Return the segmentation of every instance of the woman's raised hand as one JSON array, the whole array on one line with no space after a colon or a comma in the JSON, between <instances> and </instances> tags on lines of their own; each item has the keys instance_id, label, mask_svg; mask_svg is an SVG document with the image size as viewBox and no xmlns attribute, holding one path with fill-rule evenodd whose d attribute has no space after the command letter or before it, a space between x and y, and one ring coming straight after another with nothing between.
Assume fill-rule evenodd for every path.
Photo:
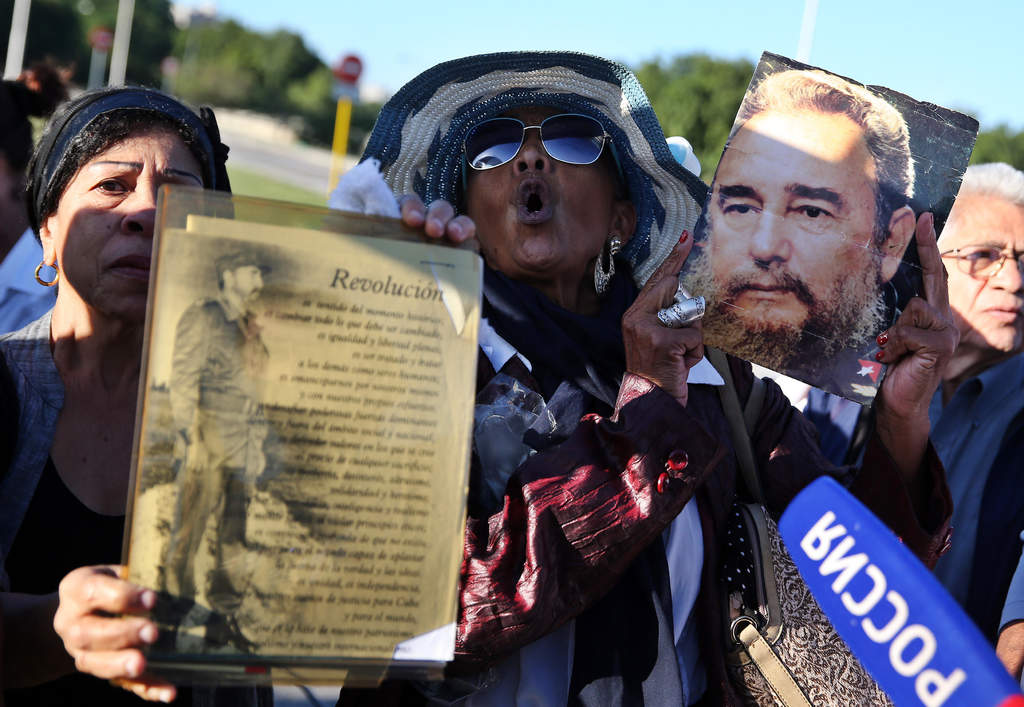
<instances>
[{"instance_id":1,"label":"woman's raised hand","mask_svg":"<svg viewBox=\"0 0 1024 707\"><path fill-rule=\"evenodd\" d=\"M895 324L880 336L878 342L880 346L879 360L889 365L881 390L887 412L906 418L916 416L925 419L934 393L958 343L959 333L954 323L949 303L946 273L938 252L932 214L926 213L919 216L915 235L922 272L923 296L912 298Z\"/></svg>"},{"instance_id":2,"label":"woman's raised hand","mask_svg":"<svg viewBox=\"0 0 1024 707\"><path fill-rule=\"evenodd\" d=\"M59 605L54 617L54 628L79 671L110 680L147 700L169 702L174 699L176 692L173 685L145 672L146 662L140 647L154 642L158 636L155 623L141 615L152 609L156 600L156 594L119 578L120 567L112 565L79 568L66 575L58 588Z\"/></svg>"},{"instance_id":3,"label":"woman's raised hand","mask_svg":"<svg viewBox=\"0 0 1024 707\"><path fill-rule=\"evenodd\" d=\"M646 378L663 389L685 406L688 398L687 379L689 370L703 358L703 335L700 319L680 328L669 328L662 324L658 317L659 310L672 304L678 288L678 275L694 243L688 232L684 232L678 244L646 283L634 302L621 319L625 350L627 371Z\"/></svg>"},{"instance_id":4,"label":"woman's raised hand","mask_svg":"<svg viewBox=\"0 0 1024 707\"><path fill-rule=\"evenodd\" d=\"M933 217L929 212L918 217L915 236L922 271L923 297L912 298L895 324L877 338L880 349L878 360L889 365L876 402L876 428L884 444L905 473L911 474L916 470L924 453L930 428L928 409L959 340L959 332L954 323L949 303L946 273L937 248Z\"/></svg>"},{"instance_id":5,"label":"woman's raised hand","mask_svg":"<svg viewBox=\"0 0 1024 707\"><path fill-rule=\"evenodd\" d=\"M401 218L404 224L413 228L422 228L427 236L439 239L445 239L456 245L476 237L475 223L468 216L455 214L455 208L446 200L435 200L427 207L417 194L406 194L398 197Z\"/></svg>"}]
</instances>

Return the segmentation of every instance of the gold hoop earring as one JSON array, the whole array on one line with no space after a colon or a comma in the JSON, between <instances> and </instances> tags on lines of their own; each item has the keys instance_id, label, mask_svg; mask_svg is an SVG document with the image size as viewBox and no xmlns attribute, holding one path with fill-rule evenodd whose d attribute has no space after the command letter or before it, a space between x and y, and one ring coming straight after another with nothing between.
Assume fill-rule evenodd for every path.
<instances>
[{"instance_id":1,"label":"gold hoop earring","mask_svg":"<svg viewBox=\"0 0 1024 707\"><path fill-rule=\"evenodd\" d=\"M34 276L37 283L45 287L52 287L56 285L60 279L59 270L54 266L50 266L45 263L46 262L42 260L35 270ZM43 267L51 267L54 272L53 280L47 281L44 280L40 277L40 273Z\"/></svg>"}]
</instances>

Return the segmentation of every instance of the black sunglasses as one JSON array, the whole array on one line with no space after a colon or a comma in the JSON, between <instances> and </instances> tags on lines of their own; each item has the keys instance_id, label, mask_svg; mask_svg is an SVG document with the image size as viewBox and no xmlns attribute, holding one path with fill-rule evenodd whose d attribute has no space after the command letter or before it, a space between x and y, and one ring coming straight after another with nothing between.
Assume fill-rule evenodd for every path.
<instances>
[{"instance_id":1,"label":"black sunglasses","mask_svg":"<svg viewBox=\"0 0 1024 707\"><path fill-rule=\"evenodd\" d=\"M596 119L580 114L559 114L548 117L538 125L527 126L519 119L508 117L499 117L483 121L470 130L464 142L464 151L468 165L474 170L487 170L506 164L515 158L522 146L525 139L526 130L539 128L542 145L549 156L560 162L576 165L588 165L597 161L610 137Z\"/></svg>"}]
</instances>

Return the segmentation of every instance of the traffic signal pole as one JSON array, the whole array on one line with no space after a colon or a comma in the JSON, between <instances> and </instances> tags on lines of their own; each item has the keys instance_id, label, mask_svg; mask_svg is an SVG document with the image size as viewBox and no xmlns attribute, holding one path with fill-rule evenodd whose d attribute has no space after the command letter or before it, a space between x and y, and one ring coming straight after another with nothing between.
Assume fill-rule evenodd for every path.
<instances>
[{"instance_id":1,"label":"traffic signal pole","mask_svg":"<svg viewBox=\"0 0 1024 707\"><path fill-rule=\"evenodd\" d=\"M352 99L346 96L338 97L335 125L332 146L332 152L331 167L328 185L328 196L337 185L340 175L344 170L344 160L347 153L347 146L352 110Z\"/></svg>"},{"instance_id":2,"label":"traffic signal pole","mask_svg":"<svg viewBox=\"0 0 1024 707\"><path fill-rule=\"evenodd\" d=\"M11 27L9 35L9 40L3 79L8 80L14 80L20 75L23 64L25 44L31 0L15 0L12 15Z\"/></svg>"},{"instance_id":3,"label":"traffic signal pole","mask_svg":"<svg viewBox=\"0 0 1024 707\"><path fill-rule=\"evenodd\" d=\"M108 80L108 86L119 86L124 85L125 81L128 53L131 35L131 28L135 4L134 0L119 0L111 58L110 72Z\"/></svg>"},{"instance_id":4,"label":"traffic signal pole","mask_svg":"<svg viewBox=\"0 0 1024 707\"><path fill-rule=\"evenodd\" d=\"M336 80L333 93L337 101L336 117L332 147L331 167L328 184L328 198L333 191L344 168L344 162L347 152L347 146L352 114L353 102L358 99L357 83L362 71L362 60L354 54L349 54L342 57L332 68Z\"/></svg>"}]
</instances>

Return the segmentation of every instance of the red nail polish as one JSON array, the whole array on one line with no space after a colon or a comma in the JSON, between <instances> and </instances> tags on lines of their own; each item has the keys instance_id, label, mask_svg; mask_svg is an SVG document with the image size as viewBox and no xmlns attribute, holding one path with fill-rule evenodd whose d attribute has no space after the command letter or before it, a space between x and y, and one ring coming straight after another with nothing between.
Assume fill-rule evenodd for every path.
<instances>
[{"instance_id":1,"label":"red nail polish","mask_svg":"<svg viewBox=\"0 0 1024 707\"><path fill-rule=\"evenodd\" d=\"M879 346L883 346L887 343L888 339L887 333L883 333L878 336L876 340Z\"/></svg>"},{"instance_id":2,"label":"red nail polish","mask_svg":"<svg viewBox=\"0 0 1024 707\"><path fill-rule=\"evenodd\" d=\"M884 351L878 351L875 355L875 359L879 361L881 361L884 355Z\"/></svg>"},{"instance_id":3,"label":"red nail polish","mask_svg":"<svg viewBox=\"0 0 1024 707\"><path fill-rule=\"evenodd\" d=\"M681 235L679 241L680 244L685 243L689 238L689 232L685 230L684 230Z\"/></svg>"},{"instance_id":4,"label":"red nail polish","mask_svg":"<svg viewBox=\"0 0 1024 707\"><path fill-rule=\"evenodd\" d=\"M659 494L663 493L667 487L670 479L667 473L661 473L658 478L656 482L656 489Z\"/></svg>"}]
</instances>

